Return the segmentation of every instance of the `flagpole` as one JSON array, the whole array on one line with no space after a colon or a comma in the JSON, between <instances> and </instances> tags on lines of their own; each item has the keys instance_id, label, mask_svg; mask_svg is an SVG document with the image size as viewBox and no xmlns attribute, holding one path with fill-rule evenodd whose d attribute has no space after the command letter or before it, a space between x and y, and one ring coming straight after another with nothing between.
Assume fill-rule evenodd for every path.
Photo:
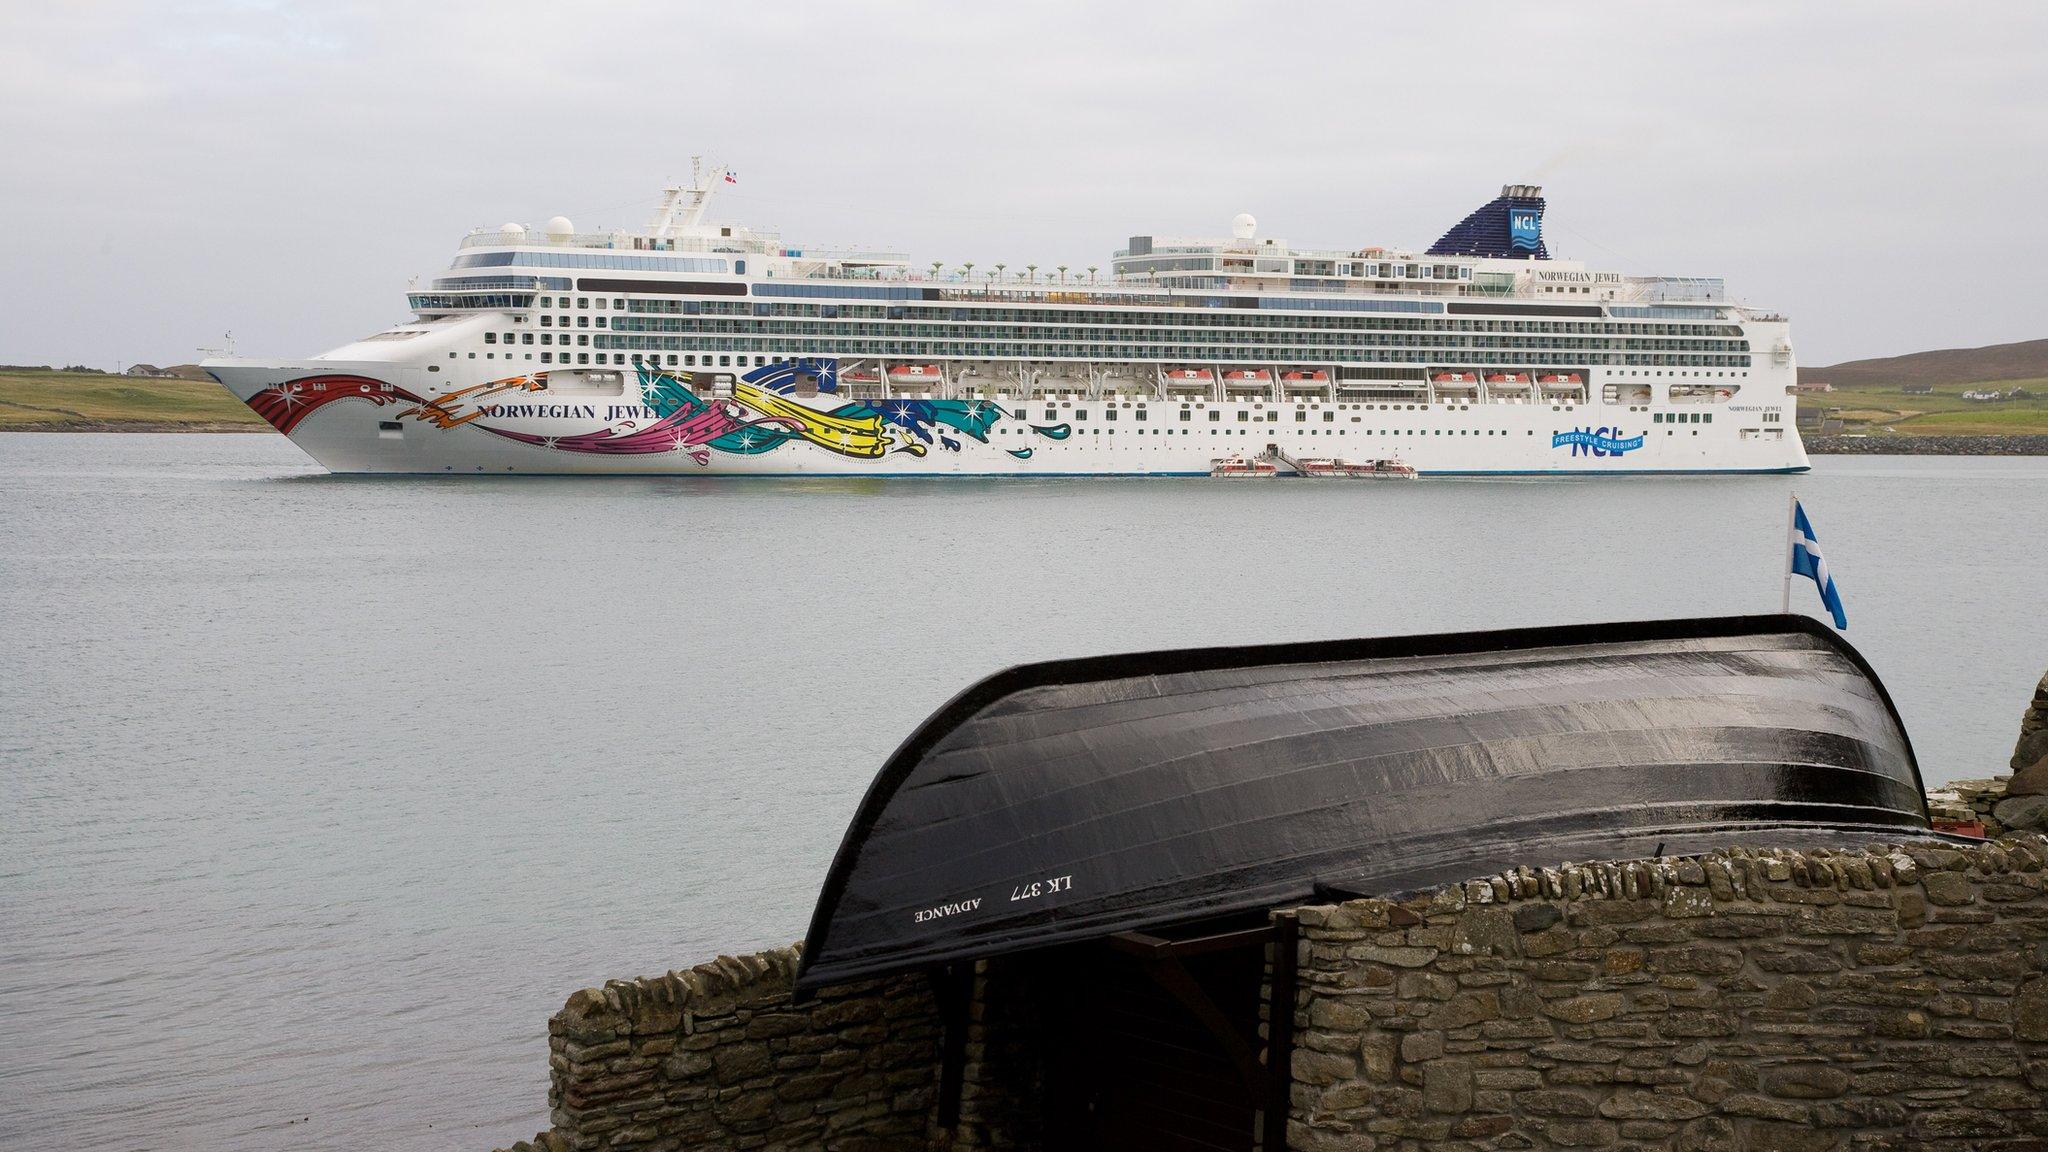
<instances>
[{"instance_id":1,"label":"flagpole","mask_svg":"<svg viewBox=\"0 0 2048 1152\"><path fill-rule=\"evenodd\" d=\"M1793 536L1798 499L1796 492L1788 494L1787 518L1784 537L1786 550L1781 569L1782 584L1781 607L1781 614L1789 614L1793 553Z\"/></svg>"}]
</instances>

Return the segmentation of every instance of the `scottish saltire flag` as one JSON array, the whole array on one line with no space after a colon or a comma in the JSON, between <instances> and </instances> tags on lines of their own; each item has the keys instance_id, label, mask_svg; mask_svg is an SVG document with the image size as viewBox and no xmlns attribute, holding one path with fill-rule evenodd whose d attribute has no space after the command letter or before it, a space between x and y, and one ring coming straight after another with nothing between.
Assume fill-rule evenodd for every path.
<instances>
[{"instance_id":1,"label":"scottish saltire flag","mask_svg":"<svg viewBox=\"0 0 2048 1152\"><path fill-rule=\"evenodd\" d=\"M1830 611L1837 630L1846 630L1847 622L1839 592L1829 571L1809 520L1802 506L1795 498L1793 504L1790 550L1790 574L1811 578L1818 588L1823 604Z\"/></svg>"}]
</instances>

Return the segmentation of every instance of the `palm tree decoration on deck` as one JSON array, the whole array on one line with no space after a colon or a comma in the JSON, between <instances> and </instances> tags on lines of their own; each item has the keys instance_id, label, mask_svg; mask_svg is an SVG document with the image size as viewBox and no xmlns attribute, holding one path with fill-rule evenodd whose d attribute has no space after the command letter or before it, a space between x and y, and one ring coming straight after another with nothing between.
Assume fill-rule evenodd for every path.
<instances>
[{"instance_id":1,"label":"palm tree decoration on deck","mask_svg":"<svg viewBox=\"0 0 2048 1152\"><path fill-rule=\"evenodd\" d=\"M1058 265L1057 269L1060 284L1065 284L1068 270L1068 266L1064 265Z\"/></svg>"},{"instance_id":2,"label":"palm tree decoration on deck","mask_svg":"<svg viewBox=\"0 0 2048 1152\"><path fill-rule=\"evenodd\" d=\"M1027 282L1036 283L1036 274L1037 264L1027 264Z\"/></svg>"},{"instance_id":3,"label":"palm tree decoration on deck","mask_svg":"<svg viewBox=\"0 0 2048 1152\"><path fill-rule=\"evenodd\" d=\"M943 267L943 261L933 261L931 264L931 271L933 279L937 279Z\"/></svg>"},{"instance_id":4,"label":"palm tree decoration on deck","mask_svg":"<svg viewBox=\"0 0 2048 1152\"><path fill-rule=\"evenodd\" d=\"M1087 270L1091 284L1095 281L1098 266L1090 265Z\"/></svg>"}]
</instances>

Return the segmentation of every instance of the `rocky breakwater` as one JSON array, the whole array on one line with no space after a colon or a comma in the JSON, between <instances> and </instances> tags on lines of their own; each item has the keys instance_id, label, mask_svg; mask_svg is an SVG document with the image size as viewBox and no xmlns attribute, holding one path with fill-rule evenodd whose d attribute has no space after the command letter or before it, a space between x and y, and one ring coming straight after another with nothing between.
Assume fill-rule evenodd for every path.
<instances>
[{"instance_id":1,"label":"rocky breakwater","mask_svg":"<svg viewBox=\"0 0 2048 1152\"><path fill-rule=\"evenodd\" d=\"M1726 1149L2048 1148L2048 902L2043 883L2048 837L2020 833L1969 847L1920 842L1847 851L1730 849L1700 857L1528 868L1401 900L1365 900L1299 909L1301 937L1290 1135L1295 1150Z\"/></svg>"},{"instance_id":2,"label":"rocky breakwater","mask_svg":"<svg viewBox=\"0 0 2048 1152\"><path fill-rule=\"evenodd\" d=\"M1955 781L1928 793L1930 814L1937 820L1982 824L1986 836L1995 837L2012 830L2048 831L2048 675L2044 675L2023 715L2019 737L2010 764L2012 775Z\"/></svg>"},{"instance_id":3,"label":"rocky breakwater","mask_svg":"<svg viewBox=\"0 0 2048 1152\"><path fill-rule=\"evenodd\" d=\"M2048 456L2048 435L1837 435L1803 434L1802 439L1809 454L1944 455L1999 456Z\"/></svg>"}]
</instances>

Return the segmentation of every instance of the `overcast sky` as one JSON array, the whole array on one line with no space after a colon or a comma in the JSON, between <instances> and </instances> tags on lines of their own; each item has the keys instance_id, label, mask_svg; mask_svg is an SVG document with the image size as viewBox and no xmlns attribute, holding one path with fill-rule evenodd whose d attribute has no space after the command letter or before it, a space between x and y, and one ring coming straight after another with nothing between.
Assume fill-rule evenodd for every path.
<instances>
[{"instance_id":1,"label":"overcast sky","mask_svg":"<svg viewBox=\"0 0 2048 1152\"><path fill-rule=\"evenodd\" d=\"M1896 4L1255 4L566 3L108 3L0 0L0 214L6 227L0 362L181 363L231 329L243 355L308 355L404 319L407 278L441 269L468 228L568 214L580 228L639 224L698 152L739 173L714 213L817 246L875 245L950 264L1099 264L1132 233L1220 235L1236 211L1256 213L1263 233L1317 246L1424 245L1509 181L1542 182L1552 254L1635 273L1724 276L1739 299L1790 311L1803 363L2048 336L2048 3Z\"/></svg>"}]
</instances>

